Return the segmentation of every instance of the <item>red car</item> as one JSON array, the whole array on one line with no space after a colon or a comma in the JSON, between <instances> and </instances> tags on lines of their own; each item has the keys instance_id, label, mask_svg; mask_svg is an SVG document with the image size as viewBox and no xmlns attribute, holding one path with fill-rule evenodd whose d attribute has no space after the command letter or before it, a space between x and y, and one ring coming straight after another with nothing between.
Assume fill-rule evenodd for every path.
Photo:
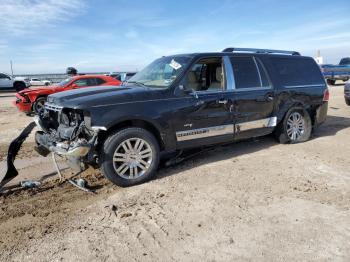
<instances>
[{"instance_id":1,"label":"red car","mask_svg":"<svg viewBox=\"0 0 350 262\"><path fill-rule=\"evenodd\" d=\"M94 86L119 86L122 82L114 78L108 76L100 75L82 75L69 78L63 81L58 84L47 87L36 88L32 89L28 88L16 93L16 100L14 103L20 111L22 111L28 114L34 113L38 113L43 107L46 101L48 95L55 93L73 89Z\"/></svg>"}]
</instances>

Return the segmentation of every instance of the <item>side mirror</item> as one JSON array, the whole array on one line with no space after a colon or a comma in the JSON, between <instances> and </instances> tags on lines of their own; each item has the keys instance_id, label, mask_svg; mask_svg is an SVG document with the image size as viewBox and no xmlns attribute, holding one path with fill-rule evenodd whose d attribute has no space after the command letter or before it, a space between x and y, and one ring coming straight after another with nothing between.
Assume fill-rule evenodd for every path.
<instances>
[{"instance_id":1,"label":"side mirror","mask_svg":"<svg viewBox=\"0 0 350 262\"><path fill-rule=\"evenodd\" d=\"M198 95L196 90L195 92L195 90L191 88L187 88L183 85L179 85L178 89L179 87L179 91L180 90L185 94L189 94L194 96L194 97L198 99Z\"/></svg>"},{"instance_id":2,"label":"side mirror","mask_svg":"<svg viewBox=\"0 0 350 262\"><path fill-rule=\"evenodd\" d=\"M74 83L74 84L71 85L71 88L79 88L79 86L78 85Z\"/></svg>"}]
</instances>

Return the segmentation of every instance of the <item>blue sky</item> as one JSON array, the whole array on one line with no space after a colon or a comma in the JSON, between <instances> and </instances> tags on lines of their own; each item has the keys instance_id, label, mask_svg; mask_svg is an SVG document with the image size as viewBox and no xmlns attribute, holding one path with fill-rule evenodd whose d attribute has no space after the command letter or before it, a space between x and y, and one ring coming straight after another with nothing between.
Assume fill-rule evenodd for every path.
<instances>
[{"instance_id":1,"label":"blue sky","mask_svg":"<svg viewBox=\"0 0 350 262\"><path fill-rule=\"evenodd\" d=\"M305 55L314 56L319 48L326 63L337 63L342 56L350 56L350 0L316 1L306 0L302 1L264 0L251 1L207 0L150 0L146 1L136 0L93 0L89 1L77 0L0 0L0 71L9 72L9 60L13 60L15 74L64 72L67 66L76 66L80 72L93 71L119 71L140 69L154 59L164 55L179 53L209 51L219 51L228 46L283 49L300 51Z\"/></svg>"}]
</instances>

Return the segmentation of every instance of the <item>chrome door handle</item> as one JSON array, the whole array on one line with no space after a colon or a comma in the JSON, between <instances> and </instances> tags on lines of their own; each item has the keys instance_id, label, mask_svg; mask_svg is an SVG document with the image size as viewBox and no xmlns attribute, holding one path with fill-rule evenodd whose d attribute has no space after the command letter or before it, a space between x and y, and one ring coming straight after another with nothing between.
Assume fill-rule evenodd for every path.
<instances>
[{"instance_id":1,"label":"chrome door handle","mask_svg":"<svg viewBox=\"0 0 350 262\"><path fill-rule=\"evenodd\" d=\"M218 103L221 104L227 104L228 102L228 100L220 99L222 100L218 100Z\"/></svg>"}]
</instances>

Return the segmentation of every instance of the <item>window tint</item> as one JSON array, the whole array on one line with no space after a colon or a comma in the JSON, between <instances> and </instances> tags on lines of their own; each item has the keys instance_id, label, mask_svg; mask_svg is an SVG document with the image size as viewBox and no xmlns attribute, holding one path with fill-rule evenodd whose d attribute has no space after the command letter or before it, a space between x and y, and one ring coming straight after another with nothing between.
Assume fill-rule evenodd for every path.
<instances>
[{"instance_id":1,"label":"window tint","mask_svg":"<svg viewBox=\"0 0 350 262\"><path fill-rule=\"evenodd\" d=\"M324 84L324 80L316 63L312 59L306 58L293 58L295 57L286 58L274 57L276 58L271 58L272 64L279 78L282 85L285 86L309 85L318 84Z\"/></svg>"},{"instance_id":2,"label":"window tint","mask_svg":"<svg viewBox=\"0 0 350 262\"><path fill-rule=\"evenodd\" d=\"M339 65L350 65L350 58L347 57L347 58L340 59L342 60L340 62Z\"/></svg>"},{"instance_id":3,"label":"window tint","mask_svg":"<svg viewBox=\"0 0 350 262\"><path fill-rule=\"evenodd\" d=\"M0 73L0 79L7 78L8 78L8 76L4 74Z\"/></svg>"},{"instance_id":4,"label":"window tint","mask_svg":"<svg viewBox=\"0 0 350 262\"><path fill-rule=\"evenodd\" d=\"M78 79L80 80L76 80L73 84L76 84L78 86L87 86L88 85L87 80L88 79Z\"/></svg>"},{"instance_id":5,"label":"window tint","mask_svg":"<svg viewBox=\"0 0 350 262\"><path fill-rule=\"evenodd\" d=\"M258 69L260 73L262 87L268 87L270 86L270 82L269 82L265 68L262 63L258 58L255 58L257 63Z\"/></svg>"},{"instance_id":6,"label":"window tint","mask_svg":"<svg viewBox=\"0 0 350 262\"><path fill-rule=\"evenodd\" d=\"M260 80L257 68L254 61L252 57L230 57L234 73L235 84L237 89L262 87L261 86Z\"/></svg>"},{"instance_id":7,"label":"window tint","mask_svg":"<svg viewBox=\"0 0 350 262\"><path fill-rule=\"evenodd\" d=\"M100 78L96 78L95 80L97 85L100 85L105 83L105 81L104 80Z\"/></svg>"}]
</instances>

